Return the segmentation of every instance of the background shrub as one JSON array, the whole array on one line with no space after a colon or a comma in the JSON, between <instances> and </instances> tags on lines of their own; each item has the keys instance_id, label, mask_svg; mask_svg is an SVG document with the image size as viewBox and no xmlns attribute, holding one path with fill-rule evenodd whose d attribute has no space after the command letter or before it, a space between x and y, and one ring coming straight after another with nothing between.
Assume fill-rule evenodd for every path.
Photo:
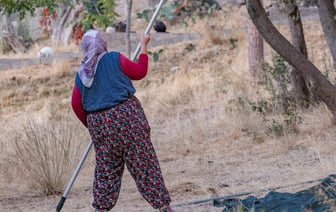
<instances>
[{"instance_id":1,"label":"background shrub","mask_svg":"<svg viewBox=\"0 0 336 212\"><path fill-rule=\"evenodd\" d=\"M13 126L14 144L14 155L26 178L30 184L37 190L46 195L62 193L79 160L82 149L77 141L78 139L79 131L78 122L72 121L72 116L54 117L48 117L48 119L43 119L37 115L27 115L19 126Z\"/></svg>"}]
</instances>

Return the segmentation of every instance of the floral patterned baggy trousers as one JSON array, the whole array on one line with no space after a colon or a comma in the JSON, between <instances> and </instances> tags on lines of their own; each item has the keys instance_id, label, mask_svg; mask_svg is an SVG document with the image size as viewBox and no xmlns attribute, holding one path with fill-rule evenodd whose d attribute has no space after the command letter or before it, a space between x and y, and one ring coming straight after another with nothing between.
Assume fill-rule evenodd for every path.
<instances>
[{"instance_id":1,"label":"floral patterned baggy trousers","mask_svg":"<svg viewBox=\"0 0 336 212\"><path fill-rule=\"evenodd\" d=\"M169 204L171 200L167 189L164 182L158 160L153 146L150 139L150 127L140 103L136 97L132 96L130 99L110 109L98 112L89 113L87 118L88 122L88 127L94 146L96 154L96 158L95 175L93 185L93 201L92 206L97 209L104 209L111 210L115 205L119 195L122 177L125 163L136 184L138 189L144 198L149 202L152 207L156 209Z\"/></svg>"}]
</instances>

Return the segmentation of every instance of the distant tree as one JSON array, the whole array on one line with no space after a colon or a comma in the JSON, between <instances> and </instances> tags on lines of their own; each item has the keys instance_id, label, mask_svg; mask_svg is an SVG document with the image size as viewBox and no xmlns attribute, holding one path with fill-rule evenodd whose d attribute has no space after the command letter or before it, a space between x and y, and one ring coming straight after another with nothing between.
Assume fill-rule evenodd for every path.
<instances>
[{"instance_id":1,"label":"distant tree","mask_svg":"<svg viewBox=\"0 0 336 212\"><path fill-rule=\"evenodd\" d=\"M52 29L52 37L51 37L56 43L56 45L67 45L74 32L76 27L78 27L81 23L83 19L83 13L85 9L83 5L84 4L79 3L75 0L70 1L66 0L60 2L57 6L59 11L59 18L55 19L53 23ZM56 9L56 5L55 8L48 8L51 10Z\"/></svg>"},{"instance_id":2,"label":"distant tree","mask_svg":"<svg viewBox=\"0 0 336 212\"><path fill-rule=\"evenodd\" d=\"M12 49L16 52L26 52L27 50L26 46L25 45L22 40L21 40L15 35L12 22L12 14L17 13L19 14L20 19L23 19L27 12L33 15L34 11L35 11L35 7L38 3L38 1L37 0L27 1L21 1L7 0L5 1L0 1L0 13L4 14L5 20L5 26L3 30L3 37L7 44L11 46Z\"/></svg>"},{"instance_id":3,"label":"distant tree","mask_svg":"<svg viewBox=\"0 0 336 212\"><path fill-rule=\"evenodd\" d=\"M3 29L2 36L3 38L6 42L11 48L14 51L18 53L23 53L27 51L27 49L24 43L23 42L19 37L15 35L14 31L14 27L13 27L11 15L5 14L4 17L5 21Z\"/></svg>"},{"instance_id":4,"label":"distant tree","mask_svg":"<svg viewBox=\"0 0 336 212\"><path fill-rule=\"evenodd\" d=\"M0 1L0 12L3 14L11 14L18 13L21 20L25 17L27 13L29 13L33 16L36 9L36 8L46 6L52 8L56 6L58 1L44 0L45 1L37 0L23 1L9 0L4 0Z\"/></svg>"},{"instance_id":5,"label":"distant tree","mask_svg":"<svg viewBox=\"0 0 336 212\"><path fill-rule=\"evenodd\" d=\"M247 10L249 15L256 27L265 39L273 49L291 65L298 70L302 71L308 87L311 92L324 102L333 115L336 120L336 88L319 70L307 57L294 46L282 35L280 33L272 23L268 17L260 1L261 0L246 0L246 4Z\"/></svg>"},{"instance_id":6,"label":"distant tree","mask_svg":"<svg viewBox=\"0 0 336 212\"><path fill-rule=\"evenodd\" d=\"M286 14L288 18L293 46L299 51L306 57L308 57L307 49L304 35L300 12L298 5L296 0L289 1L287 0L280 0L280 4L282 4L284 8L283 9ZM307 108L309 105L310 93L305 81L302 71L295 68L292 65L289 70L289 76L294 93L297 105L301 108Z\"/></svg>"},{"instance_id":7,"label":"distant tree","mask_svg":"<svg viewBox=\"0 0 336 212\"><path fill-rule=\"evenodd\" d=\"M131 45L130 36L131 20L132 5L133 1L131 0L126 0L127 6L127 16L126 33L126 44L127 54L130 59L131 56Z\"/></svg>"},{"instance_id":8,"label":"distant tree","mask_svg":"<svg viewBox=\"0 0 336 212\"><path fill-rule=\"evenodd\" d=\"M333 59L334 66L336 69L336 18L335 20L336 15L336 11L334 3L334 0L317 0L318 12L319 12L320 20L327 42L328 45Z\"/></svg>"},{"instance_id":9,"label":"distant tree","mask_svg":"<svg viewBox=\"0 0 336 212\"><path fill-rule=\"evenodd\" d=\"M23 1L8 0L4 1L0 1L0 12L5 15L18 14L20 19L23 19L28 12L33 16L37 8L47 8L52 14L57 10L58 15L53 18L49 19L51 28L50 30L51 38L55 41L57 45L67 45L69 40L73 35L74 32L77 27L82 25L87 28L92 24L96 26L103 27L110 25L118 14L115 11L115 4L114 0L37 0ZM42 18L46 18L44 13Z\"/></svg>"},{"instance_id":10,"label":"distant tree","mask_svg":"<svg viewBox=\"0 0 336 212\"><path fill-rule=\"evenodd\" d=\"M248 28L248 57L249 71L255 79L260 80L263 78L264 74L263 70L264 54L264 42L263 38L258 31L250 18L248 16L248 22L247 20Z\"/></svg>"},{"instance_id":11,"label":"distant tree","mask_svg":"<svg viewBox=\"0 0 336 212\"><path fill-rule=\"evenodd\" d=\"M115 0L80 0L82 1L76 0L83 3L84 5L86 10L84 12L84 23L89 23L100 27L105 28L111 25L115 19L115 18L119 16L115 11L116 3L115 5Z\"/></svg>"},{"instance_id":12,"label":"distant tree","mask_svg":"<svg viewBox=\"0 0 336 212\"><path fill-rule=\"evenodd\" d=\"M47 0L43 1L39 0L23 1L7 0L5 1L0 1L0 12L4 15L8 17L12 16L14 14L18 14L20 20L22 20L26 15L28 13L33 16L37 8L45 7L50 8L55 8L60 1L53 1ZM8 26L5 30L5 34L4 38L13 49L14 51L19 52L24 52L28 49L24 48L20 48L20 46L25 46L22 40L19 40L15 34L14 31L8 30ZM9 26L12 25L11 20L9 21L5 21L8 23L5 25ZM12 41L6 39L7 37L12 38Z\"/></svg>"}]
</instances>

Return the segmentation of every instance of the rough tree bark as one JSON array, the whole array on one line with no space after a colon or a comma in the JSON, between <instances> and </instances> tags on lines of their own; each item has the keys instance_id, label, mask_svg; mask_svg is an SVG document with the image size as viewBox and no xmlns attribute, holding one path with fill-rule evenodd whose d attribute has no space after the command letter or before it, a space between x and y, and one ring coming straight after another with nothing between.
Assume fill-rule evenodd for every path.
<instances>
[{"instance_id":1,"label":"rough tree bark","mask_svg":"<svg viewBox=\"0 0 336 212\"><path fill-rule=\"evenodd\" d=\"M248 18L248 58L249 70L252 75L254 78L259 80L263 79L264 75L263 67L264 55L264 46L263 42L264 42L263 38L255 26L250 18Z\"/></svg>"},{"instance_id":2,"label":"rough tree bark","mask_svg":"<svg viewBox=\"0 0 336 212\"><path fill-rule=\"evenodd\" d=\"M126 33L126 48L127 54L130 59L131 56L131 45L130 36L131 20L132 5L133 1L131 0L126 0L127 6L127 16Z\"/></svg>"},{"instance_id":3,"label":"rough tree bark","mask_svg":"<svg viewBox=\"0 0 336 212\"><path fill-rule=\"evenodd\" d=\"M331 112L335 120L336 118L336 89L322 74L319 70L312 62L308 60L306 56L299 51L282 35L278 31L269 19L262 5L259 0L246 0L246 5L248 13L256 27L264 38L277 53L281 56L291 65L295 68L302 71L306 80L307 85L311 92L321 99L326 105Z\"/></svg>"},{"instance_id":4,"label":"rough tree bark","mask_svg":"<svg viewBox=\"0 0 336 212\"><path fill-rule=\"evenodd\" d=\"M336 11L333 0L318 0L317 2L319 15L321 24L327 41L327 43L331 52L332 58L333 58L334 68L336 68L336 22L335 18L336 14Z\"/></svg>"},{"instance_id":5,"label":"rough tree bark","mask_svg":"<svg viewBox=\"0 0 336 212\"><path fill-rule=\"evenodd\" d=\"M295 1L293 2L284 1L287 13L290 29L291 33L292 43L296 49L302 53L306 57L308 57L307 49L303 31L303 28L299 9ZM302 71L291 67L289 71L289 75L293 89L297 105L302 109L309 107L309 90L307 87Z\"/></svg>"},{"instance_id":6,"label":"rough tree bark","mask_svg":"<svg viewBox=\"0 0 336 212\"><path fill-rule=\"evenodd\" d=\"M62 11L60 17L62 18L54 25L58 25L53 29L53 33L52 38L56 43L56 45L67 45L71 37L75 27L80 24L82 18L81 14L84 10L85 9L83 5L81 4L73 4L73 6L66 5L64 4L61 8Z\"/></svg>"}]
</instances>

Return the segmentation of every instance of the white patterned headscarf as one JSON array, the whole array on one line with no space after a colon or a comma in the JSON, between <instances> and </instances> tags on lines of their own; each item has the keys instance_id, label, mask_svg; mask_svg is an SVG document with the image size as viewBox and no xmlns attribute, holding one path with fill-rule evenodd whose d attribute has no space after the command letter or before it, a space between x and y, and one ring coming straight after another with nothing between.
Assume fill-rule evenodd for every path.
<instances>
[{"instance_id":1,"label":"white patterned headscarf","mask_svg":"<svg viewBox=\"0 0 336 212\"><path fill-rule=\"evenodd\" d=\"M100 32L96 30L91 29L86 32L83 36L81 43L82 48L83 52L83 59L79 68L78 73L81 80L84 86L89 88L92 84L96 72L97 66L97 65L100 60L107 51L107 45L105 40Z\"/></svg>"}]
</instances>

